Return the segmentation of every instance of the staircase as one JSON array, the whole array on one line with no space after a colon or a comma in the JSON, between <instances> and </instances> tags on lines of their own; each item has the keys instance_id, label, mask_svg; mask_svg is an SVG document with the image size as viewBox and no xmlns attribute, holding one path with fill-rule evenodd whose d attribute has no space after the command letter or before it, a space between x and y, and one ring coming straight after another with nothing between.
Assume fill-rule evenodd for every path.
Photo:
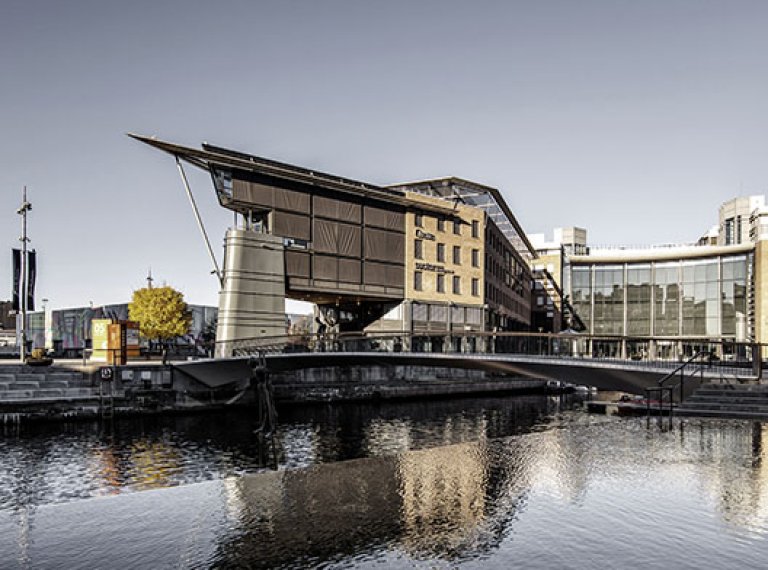
<instances>
[{"instance_id":1,"label":"staircase","mask_svg":"<svg viewBox=\"0 0 768 570\"><path fill-rule=\"evenodd\" d=\"M17 364L0 364L0 406L15 405L30 403L69 401L94 398L94 392L89 383L80 372L54 367L33 367Z\"/></svg>"},{"instance_id":2,"label":"staircase","mask_svg":"<svg viewBox=\"0 0 768 570\"><path fill-rule=\"evenodd\" d=\"M724 418L768 419L768 385L752 384L704 384L676 408L676 415L683 416L715 417Z\"/></svg>"}]
</instances>

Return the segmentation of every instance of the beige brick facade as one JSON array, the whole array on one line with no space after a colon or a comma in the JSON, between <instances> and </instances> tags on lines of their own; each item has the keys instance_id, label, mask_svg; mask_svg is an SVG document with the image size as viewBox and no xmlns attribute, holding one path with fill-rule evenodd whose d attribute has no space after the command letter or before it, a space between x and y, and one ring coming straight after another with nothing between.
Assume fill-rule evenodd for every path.
<instances>
[{"instance_id":1,"label":"beige brick facade","mask_svg":"<svg viewBox=\"0 0 768 570\"><path fill-rule=\"evenodd\" d=\"M405 285L406 299L436 303L447 303L482 306L484 301L484 259L485 214L482 210L461 204L455 206L456 218L441 218L429 213L410 212L406 213L405 266ZM445 200L411 192L407 194L409 199L427 204L445 205ZM459 293L454 292L454 277L459 279ZM443 276L443 292L438 290L439 276ZM443 261L438 259L438 250L443 245ZM454 220L460 220L457 235L454 231ZM458 263L454 262L454 248L458 248ZM416 247L421 247L421 256L417 257ZM421 280L421 287L417 288L418 273ZM439 219L443 220L441 228ZM473 279L475 288L473 293Z\"/></svg>"},{"instance_id":2,"label":"beige brick facade","mask_svg":"<svg viewBox=\"0 0 768 570\"><path fill-rule=\"evenodd\" d=\"M758 241L755 245L754 278L755 329L754 334L756 342L763 343L768 343L768 241ZM768 357L768 351L763 355Z\"/></svg>"}]
</instances>

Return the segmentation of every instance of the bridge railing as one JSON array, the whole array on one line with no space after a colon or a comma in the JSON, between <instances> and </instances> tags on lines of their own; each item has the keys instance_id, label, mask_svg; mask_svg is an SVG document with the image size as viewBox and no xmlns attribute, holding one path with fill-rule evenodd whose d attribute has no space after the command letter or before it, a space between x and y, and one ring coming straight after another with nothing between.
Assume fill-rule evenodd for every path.
<instances>
[{"instance_id":1,"label":"bridge railing","mask_svg":"<svg viewBox=\"0 0 768 570\"><path fill-rule=\"evenodd\" d=\"M706 370L709 376L716 375L723 377L752 377L760 375L761 355L765 353L765 345L730 341L692 338L655 338L598 336L562 333L556 334L517 332L478 332L472 331L428 332L390 331L373 333L351 332L319 335L305 334L250 338L226 342L225 351L233 356L248 356L256 353L277 354L312 352L357 352L459 354L467 356L497 354L552 359L582 360L627 366L672 370L695 354L707 352L713 356L705 362L691 362L689 370Z\"/></svg>"}]
</instances>

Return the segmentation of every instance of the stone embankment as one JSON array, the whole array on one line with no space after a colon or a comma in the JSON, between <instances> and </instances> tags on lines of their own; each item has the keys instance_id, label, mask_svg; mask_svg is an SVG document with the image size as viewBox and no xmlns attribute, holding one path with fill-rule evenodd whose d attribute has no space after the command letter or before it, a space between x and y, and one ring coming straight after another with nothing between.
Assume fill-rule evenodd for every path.
<instances>
[{"instance_id":1,"label":"stone embankment","mask_svg":"<svg viewBox=\"0 0 768 570\"><path fill-rule=\"evenodd\" d=\"M184 372L186 368L139 362L108 369L109 380L102 378L103 365L59 362L49 367L34 367L18 364L0 364L0 424L16 423L27 420L96 418L147 413L168 413L219 408L234 405L253 405L255 393L249 388L251 371L248 366L232 371L215 382L203 382ZM391 366L371 365L303 369L270 375L274 399L279 404L303 404L329 402L507 395L512 394L553 391L553 383L544 380L490 375L476 371L420 366ZM560 383L554 383L556 392Z\"/></svg>"},{"instance_id":2,"label":"stone embankment","mask_svg":"<svg viewBox=\"0 0 768 570\"><path fill-rule=\"evenodd\" d=\"M171 379L168 367L149 365L138 367L119 367L111 371L113 377L106 383L100 375L101 365L66 362L42 367L23 365L19 363L0 363L0 423L6 424L35 419L66 419L99 417L105 413L111 414L141 411L147 407L157 409L157 393L170 391Z\"/></svg>"}]
</instances>

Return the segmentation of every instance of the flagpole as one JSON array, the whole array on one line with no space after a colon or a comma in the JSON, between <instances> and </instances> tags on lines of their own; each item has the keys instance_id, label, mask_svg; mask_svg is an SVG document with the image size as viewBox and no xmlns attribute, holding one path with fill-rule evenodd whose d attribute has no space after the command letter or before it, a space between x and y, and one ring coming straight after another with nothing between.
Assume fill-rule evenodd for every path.
<instances>
[{"instance_id":1,"label":"flagpole","mask_svg":"<svg viewBox=\"0 0 768 570\"><path fill-rule=\"evenodd\" d=\"M27 342L27 303L28 281L28 270L27 245L30 240L27 236L27 212L31 210L31 205L27 200L27 189L25 184L23 191L23 199L21 207L16 211L22 217L22 236L19 238L22 243L22 250L20 267L21 271L21 297L20 301L21 315L21 336L20 359L23 364L26 360Z\"/></svg>"}]
</instances>

